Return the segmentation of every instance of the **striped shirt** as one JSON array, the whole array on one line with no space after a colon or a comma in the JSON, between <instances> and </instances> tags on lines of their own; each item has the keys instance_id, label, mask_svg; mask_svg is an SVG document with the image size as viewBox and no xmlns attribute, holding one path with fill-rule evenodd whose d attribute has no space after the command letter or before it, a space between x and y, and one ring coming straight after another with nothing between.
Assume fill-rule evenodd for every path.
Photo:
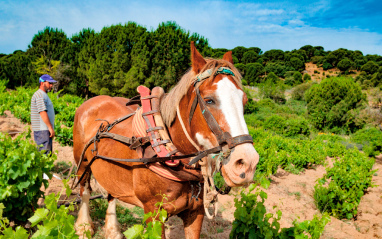
<instances>
[{"instance_id":1,"label":"striped shirt","mask_svg":"<svg viewBox=\"0 0 382 239\"><path fill-rule=\"evenodd\" d=\"M51 101L47 94L47 93L40 89L36 91L32 97L31 104L31 118L32 130L35 131L48 130L47 126L43 121L39 113L46 110L51 124L54 129L54 124L55 114L52 102Z\"/></svg>"}]
</instances>

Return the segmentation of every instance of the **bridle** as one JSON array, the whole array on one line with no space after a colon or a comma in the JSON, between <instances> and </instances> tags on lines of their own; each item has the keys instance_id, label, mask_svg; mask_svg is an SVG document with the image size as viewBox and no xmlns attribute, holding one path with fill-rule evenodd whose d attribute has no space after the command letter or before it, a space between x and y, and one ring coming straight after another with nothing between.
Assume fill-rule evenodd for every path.
<instances>
[{"instance_id":1,"label":"bridle","mask_svg":"<svg viewBox=\"0 0 382 239\"><path fill-rule=\"evenodd\" d=\"M177 114L184 133L190 142L198 151L198 155L189 162L189 166L194 164L209 154L221 152L223 151L223 146L227 145L230 150L241 144L248 143L253 143L252 135L246 134L232 137L230 133L223 131L210 111L200 93L199 88L203 83L202 81L211 76L213 71L210 69L197 76L194 85L196 95L192 104L189 116L188 123L190 125L197 106L199 105L202 114L208 126L216 138L219 145L216 147L203 151L201 151L199 147L192 139L189 135L185 127L179 111L179 106L177 106ZM228 185L224 191L215 186L212 173L207 171L206 161L200 163L204 181L204 207L206 215L210 220L217 215L218 204L217 199L217 194L228 194L231 188ZM214 76L220 74L235 75L229 68L221 67L215 72ZM210 214L208 208L211 203L215 208L213 216ZM197 85L198 81L202 83ZM218 169L220 172L221 168Z\"/></svg>"},{"instance_id":2,"label":"bridle","mask_svg":"<svg viewBox=\"0 0 382 239\"><path fill-rule=\"evenodd\" d=\"M212 149L219 148L222 150L222 146L228 145L228 148L231 149L239 145L246 143L253 143L252 135L245 134L233 137L231 135L229 132L224 132L221 128L212 114L208 108L200 93L199 88L203 83L202 81L207 78L211 76L211 70L208 70L198 75L194 84L196 97L195 97L191 107L188 124L192 125L191 124L192 119L198 103L203 116L208 126L215 136L219 145L219 146ZM221 67L216 71L215 76L220 74L235 75L229 68ZM203 157L196 157L190 161L189 165L193 164L200 160ZM187 132L183 124L182 125L183 131ZM201 82L197 87L196 83ZM187 137L189 140L191 139Z\"/></svg>"}]
</instances>

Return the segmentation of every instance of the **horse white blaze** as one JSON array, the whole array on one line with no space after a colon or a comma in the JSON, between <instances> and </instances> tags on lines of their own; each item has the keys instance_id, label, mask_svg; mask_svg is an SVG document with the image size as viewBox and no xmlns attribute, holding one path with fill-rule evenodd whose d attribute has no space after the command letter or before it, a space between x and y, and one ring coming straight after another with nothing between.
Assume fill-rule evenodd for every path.
<instances>
[{"instance_id":1,"label":"horse white blaze","mask_svg":"<svg viewBox=\"0 0 382 239\"><path fill-rule=\"evenodd\" d=\"M234 137L245 134L248 134L248 129L243 116L244 109L243 106L243 91L239 90L227 77L225 77L217 83L217 88L216 93L220 101L220 109L226 120L226 121L230 128L230 133L232 137ZM251 143L245 143L235 147L231 153L229 162L222 166L222 172L227 184L230 186L235 186L244 184L252 181L256 166L259 160L259 155Z\"/></svg>"},{"instance_id":2,"label":"horse white blaze","mask_svg":"<svg viewBox=\"0 0 382 239\"><path fill-rule=\"evenodd\" d=\"M235 85L226 77L225 77L217 83L217 88L216 93L220 101L220 108L225 117L226 120L230 128L230 133L232 137L239 136L239 135L248 134L248 130L243 116L243 94L244 94L241 90L237 89Z\"/></svg>"}]
</instances>

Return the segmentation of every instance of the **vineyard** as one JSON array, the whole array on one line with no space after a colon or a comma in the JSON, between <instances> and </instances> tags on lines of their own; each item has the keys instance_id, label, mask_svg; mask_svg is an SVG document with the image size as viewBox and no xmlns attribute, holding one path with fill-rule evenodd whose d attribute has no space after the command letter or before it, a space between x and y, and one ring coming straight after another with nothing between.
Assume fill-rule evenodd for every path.
<instances>
[{"instance_id":1,"label":"vineyard","mask_svg":"<svg viewBox=\"0 0 382 239\"><path fill-rule=\"evenodd\" d=\"M215 221L205 220L202 235L208 238L222 237L229 238L266 238L378 238L382 231L382 219L374 220L374 224L360 226L362 215L368 213L365 205L360 209L363 198L374 193L379 195L374 201L380 206L379 211L373 206L375 217L381 212L381 188L372 177L380 179L381 158L376 157L382 152L382 131L374 127L366 127L349 134L336 134L329 131L319 131L306 116L307 108L306 102L290 99L284 104L278 104L268 98L257 101L250 101L247 108L245 118L256 149L260 156L253 184L245 190L236 190L228 196L219 196L222 203L220 215ZM30 130L13 138L0 132L0 157L3 161L0 176L0 202L6 207L0 209L0 234L0 238L8 238L12 235L21 238L48 236L75 238L73 227L74 218L68 211L75 210L75 206L55 208L59 195L45 195L45 207L37 206L37 200L45 194L39 188L43 184L48 188L48 183L53 181L52 172L58 165L57 155L47 157L36 150L30 141L31 137ZM72 129L75 111L85 100L79 97L56 92L48 94L56 110L56 141L63 146L72 146ZM24 124L30 124L30 98L36 89L21 87L8 92L0 84L0 115L4 115L5 111L9 111ZM136 210L130 208L119 216L119 220L125 220L124 227L127 231L125 235L144 234L144 228L139 222L152 215L142 215L141 210L138 217L127 220L125 213ZM171 218L166 224L168 238L180 238L181 227L176 219ZM29 219L32 227L27 230L21 227L9 227L5 217L16 222ZM303 206L298 211L309 211L309 215L292 210L289 206L300 202ZM146 236L150 233L158 235L158 225L152 225L145 230ZM281 186L292 180L293 186L284 192ZM103 205L102 201L96 200L93 205L94 209ZM334 233L334 229L344 232L340 237ZM217 183L221 182L221 177L217 174L215 178ZM49 176L49 180L43 179L43 172ZM71 164L72 158L66 158L67 165ZM160 218L165 218L165 212L160 211ZM258 98L253 91L246 94ZM165 220L158 221L159 225Z\"/></svg>"}]
</instances>

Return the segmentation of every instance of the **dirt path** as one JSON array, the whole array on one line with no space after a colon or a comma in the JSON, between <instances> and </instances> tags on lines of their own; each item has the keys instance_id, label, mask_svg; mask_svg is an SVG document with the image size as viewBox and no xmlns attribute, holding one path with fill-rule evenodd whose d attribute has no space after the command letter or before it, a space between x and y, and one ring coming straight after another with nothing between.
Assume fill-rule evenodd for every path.
<instances>
[{"instance_id":1,"label":"dirt path","mask_svg":"<svg viewBox=\"0 0 382 239\"><path fill-rule=\"evenodd\" d=\"M291 227L293 220L297 219L298 221L311 220L318 211L314 205L313 194L314 187L316 180L324 175L325 171L325 167L319 165L317 168L307 170L299 175L290 174L283 170L278 170L277 174L271 177L272 182L269 188L264 191L268 194L268 198L265 203L268 212L282 211L281 227ZM359 206L359 214L356 220L339 220L332 217L330 222L326 227L324 233L321 238L326 239L357 239L382 238L382 155L377 158L374 169L378 169L373 178L374 184L379 186L370 189L363 197ZM219 195L220 208L217 218L211 220L205 219L203 223L201 238L216 238L223 239L228 238L234 218L233 214L235 210L234 205L234 197L240 193L238 189L231 191L230 195ZM15 118L7 111L7 117L0 116L0 132L19 132L25 130L25 125ZM176 216L169 219L166 225L166 237L170 239L180 239L184 238L184 232L181 220ZM73 162L72 148L67 146L63 147L54 141L54 151L57 151L57 161ZM63 183L59 180L54 178L50 180L50 184L46 191L47 194L61 190Z\"/></svg>"}]
</instances>

